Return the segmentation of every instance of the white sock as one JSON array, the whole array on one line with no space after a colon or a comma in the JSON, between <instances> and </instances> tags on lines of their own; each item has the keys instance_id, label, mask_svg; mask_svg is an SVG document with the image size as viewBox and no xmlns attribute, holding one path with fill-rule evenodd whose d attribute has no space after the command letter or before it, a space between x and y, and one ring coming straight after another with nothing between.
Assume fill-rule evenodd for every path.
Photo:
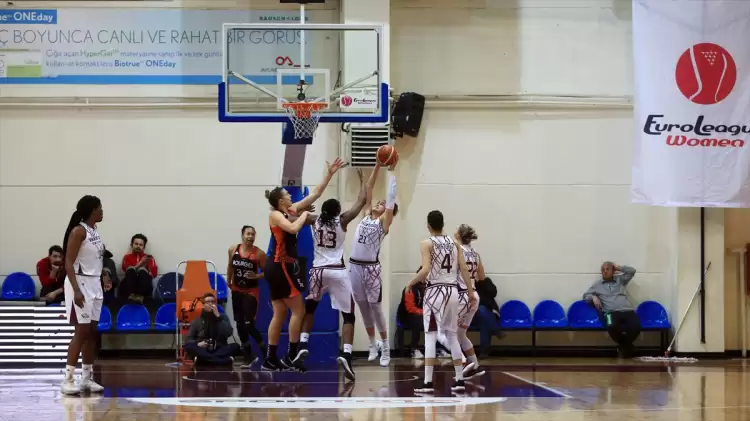
<instances>
[{"instance_id":1,"label":"white sock","mask_svg":"<svg viewBox=\"0 0 750 421\"><path fill-rule=\"evenodd\" d=\"M309 338L309 333L301 333L300 336L300 342L307 343Z\"/></svg>"},{"instance_id":2,"label":"white sock","mask_svg":"<svg viewBox=\"0 0 750 421\"><path fill-rule=\"evenodd\" d=\"M387 350L389 350L389 343L388 339L383 339L381 343L382 345L382 349Z\"/></svg>"},{"instance_id":3,"label":"white sock","mask_svg":"<svg viewBox=\"0 0 750 421\"><path fill-rule=\"evenodd\" d=\"M470 362L474 363L477 367L478 365L478 359L476 355L477 354L472 354L474 355L467 356L467 360Z\"/></svg>"},{"instance_id":4,"label":"white sock","mask_svg":"<svg viewBox=\"0 0 750 421\"><path fill-rule=\"evenodd\" d=\"M429 383L433 381L433 378L434 366L430 365L425 365L425 377L424 382L425 384Z\"/></svg>"},{"instance_id":5,"label":"white sock","mask_svg":"<svg viewBox=\"0 0 750 421\"><path fill-rule=\"evenodd\" d=\"M73 380L76 367L74 366L66 365L65 380L69 380L71 381Z\"/></svg>"},{"instance_id":6,"label":"white sock","mask_svg":"<svg viewBox=\"0 0 750 421\"><path fill-rule=\"evenodd\" d=\"M352 345L350 344L344 344L343 347L343 352L346 353L351 354L352 352Z\"/></svg>"},{"instance_id":7,"label":"white sock","mask_svg":"<svg viewBox=\"0 0 750 421\"><path fill-rule=\"evenodd\" d=\"M92 378L93 370L93 365L87 364L83 364L82 367L82 379L86 379L87 380Z\"/></svg>"},{"instance_id":8,"label":"white sock","mask_svg":"<svg viewBox=\"0 0 750 421\"><path fill-rule=\"evenodd\" d=\"M376 345L376 341L374 336L369 338L370 343L370 347L375 347Z\"/></svg>"},{"instance_id":9,"label":"white sock","mask_svg":"<svg viewBox=\"0 0 750 421\"><path fill-rule=\"evenodd\" d=\"M456 374L456 381L463 380L463 366L461 365L454 365L454 369Z\"/></svg>"}]
</instances>

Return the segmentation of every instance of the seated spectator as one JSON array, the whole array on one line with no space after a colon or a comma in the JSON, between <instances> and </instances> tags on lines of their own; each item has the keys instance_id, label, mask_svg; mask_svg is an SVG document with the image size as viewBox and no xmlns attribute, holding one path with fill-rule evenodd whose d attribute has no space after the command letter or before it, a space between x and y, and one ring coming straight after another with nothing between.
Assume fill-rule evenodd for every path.
<instances>
[{"instance_id":1,"label":"seated spectator","mask_svg":"<svg viewBox=\"0 0 750 421\"><path fill-rule=\"evenodd\" d=\"M404 288L399 306L397 310L397 321L407 330L411 331L411 340L410 345L405 348L412 358L419 359L425 358L419 347L421 333L424 331L423 304L425 285L424 283L419 283L410 289ZM449 350L439 340L436 345L437 347L438 357L445 357L449 355ZM398 343L403 345L403 338L398 338Z\"/></svg>"},{"instance_id":2,"label":"seated spectator","mask_svg":"<svg viewBox=\"0 0 750 421\"><path fill-rule=\"evenodd\" d=\"M193 359L195 364L220 365L229 365L233 363L233 355L241 351L237 343L228 344L228 339L233 335L233 328L227 316L219 313L216 298L213 293L206 293L202 298L203 307L201 315L191 323L187 341L184 347L185 352Z\"/></svg>"},{"instance_id":3,"label":"seated spectator","mask_svg":"<svg viewBox=\"0 0 750 421\"><path fill-rule=\"evenodd\" d=\"M103 257L102 281L102 285L104 293L104 305L112 305L115 301L115 291L119 283L119 279L117 275L117 271L116 264L112 258L113 254L108 250L105 249ZM104 282L108 280L111 282Z\"/></svg>"},{"instance_id":4,"label":"seated spectator","mask_svg":"<svg viewBox=\"0 0 750 421\"><path fill-rule=\"evenodd\" d=\"M640 321L633 307L628 300L626 288L636 273L634 268L627 266L618 266L611 262L604 262L601 267L602 279L595 281L582 298L592 304L598 311L613 340L618 344L618 350L621 356L628 357L634 353L633 343L640 333Z\"/></svg>"},{"instance_id":5,"label":"seated spectator","mask_svg":"<svg viewBox=\"0 0 750 421\"><path fill-rule=\"evenodd\" d=\"M64 300L64 281L66 276L63 259L63 248L57 245L52 245L48 251L48 256L38 261L36 266L37 274L41 283L40 300L47 302L48 304L57 303L62 303Z\"/></svg>"},{"instance_id":6,"label":"seated spectator","mask_svg":"<svg viewBox=\"0 0 750 421\"><path fill-rule=\"evenodd\" d=\"M493 282L489 277L476 281L475 288L479 296L479 309L475 315L474 318L480 330L480 357L485 358L490 355L492 337L495 336L502 338L501 332L497 326L497 323L500 317L499 306L496 301L497 289Z\"/></svg>"},{"instance_id":7,"label":"seated spectator","mask_svg":"<svg viewBox=\"0 0 750 421\"><path fill-rule=\"evenodd\" d=\"M141 303L151 298L153 289L153 280L159 271L155 259L151 255L144 253L148 239L144 234L136 234L131 239L130 247L131 251L123 257L122 264L122 268L124 272L124 278L120 286L119 293L120 300Z\"/></svg>"}]
</instances>

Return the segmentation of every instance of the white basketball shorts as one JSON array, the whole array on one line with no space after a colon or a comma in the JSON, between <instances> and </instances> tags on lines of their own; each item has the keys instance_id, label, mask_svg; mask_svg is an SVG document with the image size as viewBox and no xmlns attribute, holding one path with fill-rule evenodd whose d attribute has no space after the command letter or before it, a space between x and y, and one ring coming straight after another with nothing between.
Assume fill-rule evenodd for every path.
<instances>
[{"instance_id":1,"label":"white basketball shorts","mask_svg":"<svg viewBox=\"0 0 750 421\"><path fill-rule=\"evenodd\" d=\"M79 275L75 276L85 301L82 307L78 307L74 302L74 291L69 279L66 277L64 284L64 288L66 311L67 320L71 324L86 324L99 321L103 303L103 291L100 277L94 277Z\"/></svg>"},{"instance_id":2,"label":"white basketball shorts","mask_svg":"<svg viewBox=\"0 0 750 421\"><path fill-rule=\"evenodd\" d=\"M308 295L305 299L319 301L326 292L330 295L332 308L347 313L353 312L352 300L353 296L351 284L345 267L327 267L313 268L310 270Z\"/></svg>"},{"instance_id":3,"label":"white basketball shorts","mask_svg":"<svg viewBox=\"0 0 750 421\"><path fill-rule=\"evenodd\" d=\"M458 289L454 286L442 285L436 285L426 288L423 304L423 309L424 331L427 332L437 331L442 332L457 332L460 306Z\"/></svg>"},{"instance_id":4,"label":"white basketball shorts","mask_svg":"<svg viewBox=\"0 0 750 421\"><path fill-rule=\"evenodd\" d=\"M464 329L468 329L478 309L479 305L479 300L478 293L474 290L474 296L476 300L473 306L470 305L468 291L459 291L459 312L458 327Z\"/></svg>"},{"instance_id":5,"label":"white basketball shorts","mask_svg":"<svg viewBox=\"0 0 750 421\"><path fill-rule=\"evenodd\" d=\"M349 277L355 301L359 302L378 303L382 302L382 288L381 267L380 263L360 264L350 262L349 273Z\"/></svg>"}]
</instances>

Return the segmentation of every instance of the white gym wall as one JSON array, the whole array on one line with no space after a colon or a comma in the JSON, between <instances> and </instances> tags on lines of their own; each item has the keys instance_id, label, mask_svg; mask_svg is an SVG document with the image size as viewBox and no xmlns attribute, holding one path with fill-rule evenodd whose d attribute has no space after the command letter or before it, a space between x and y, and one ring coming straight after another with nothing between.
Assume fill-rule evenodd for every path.
<instances>
[{"instance_id":1,"label":"white gym wall","mask_svg":"<svg viewBox=\"0 0 750 421\"><path fill-rule=\"evenodd\" d=\"M400 214L394 225L388 248L390 316L394 315L402 288L419 266L418 241L426 236L425 215L434 208L444 211L449 230L464 222L476 227L480 238L476 245L499 291L498 302L517 298L532 306L542 299L554 299L566 306L581 297L605 259L634 266L640 271L629 289L636 303L650 298L666 305L675 321L684 311L699 278L697 211L631 205L629 193L633 125L626 97L632 95L630 2L626 0L391 0L391 83L394 91L452 95L444 101L429 101L419 138L396 141L401 158L398 168ZM215 109L150 110L12 109L0 107L0 276L19 270L31 273L50 245L59 243L76 200L86 192L101 196L106 211L101 233L119 262L133 233L144 232L163 272L171 271L178 261L188 258L212 259L224 273L227 246L239 240L239 227L248 223L258 227L257 244L264 249L268 243L267 208L262 191L278 181L283 152L278 125L218 123ZM713 262L707 278L708 345L699 344L697 312L690 318L679 340L680 351L724 351L724 210L707 210L707 259ZM0 86L0 97L52 96L157 96L194 97L215 95L214 87L104 87L58 86L12 88ZM92 2L85 6L230 8L283 9L275 0L234 1ZM309 151L305 171L305 184L315 184L323 173L323 162L338 153L338 127L325 125ZM542 109L538 100L559 101L558 96L583 96L582 102L610 102L620 107L580 109L562 105ZM496 99L471 110L463 95L519 95L502 105ZM312 12L318 22L339 22L340 5L332 1ZM81 7L81 3L39 3L23 7ZM363 329L356 332L355 350L367 349ZM346 202L356 194L351 180L346 184ZM138 343L119 338L118 347ZM570 342L566 334L553 341ZM328 192L336 193L335 179Z\"/></svg>"}]
</instances>

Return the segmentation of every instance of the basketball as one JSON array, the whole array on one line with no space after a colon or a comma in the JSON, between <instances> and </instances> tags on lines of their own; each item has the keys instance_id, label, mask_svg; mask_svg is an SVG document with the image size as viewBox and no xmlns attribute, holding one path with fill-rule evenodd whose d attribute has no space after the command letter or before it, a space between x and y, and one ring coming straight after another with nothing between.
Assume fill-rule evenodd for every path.
<instances>
[{"instance_id":1,"label":"basketball","mask_svg":"<svg viewBox=\"0 0 750 421\"><path fill-rule=\"evenodd\" d=\"M377 154L377 159L379 163L383 166L390 166L395 165L398 161L398 154L393 146L389 145L383 145L378 149Z\"/></svg>"}]
</instances>

